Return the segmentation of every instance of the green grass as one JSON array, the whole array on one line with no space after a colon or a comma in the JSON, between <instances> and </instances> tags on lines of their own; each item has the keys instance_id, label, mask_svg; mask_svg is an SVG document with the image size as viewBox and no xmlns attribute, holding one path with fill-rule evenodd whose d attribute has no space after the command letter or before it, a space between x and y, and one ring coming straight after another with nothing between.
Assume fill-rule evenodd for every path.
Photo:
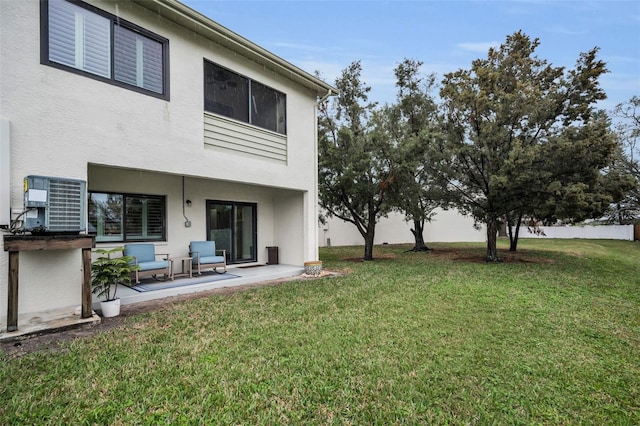
<instances>
[{"instance_id":1,"label":"green grass","mask_svg":"<svg viewBox=\"0 0 640 426\"><path fill-rule=\"evenodd\" d=\"M587 240L523 240L516 258L507 256L505 241L499 243L507 262L493 265L467 260L484 256L483 244L435 244L436 251L427 253L406 252L408 246L376 246L373 263L344 260L361 256L363 247L330 248L320 251L325 268L349 272L339 277L290 282L231 295L219 295L178 304L169 309L133 317L126 327L67 343L64 351L34 353L15 359L0 359L0 424L520 424L640 424L640 243Z\"/></svg>"}]
</instances>

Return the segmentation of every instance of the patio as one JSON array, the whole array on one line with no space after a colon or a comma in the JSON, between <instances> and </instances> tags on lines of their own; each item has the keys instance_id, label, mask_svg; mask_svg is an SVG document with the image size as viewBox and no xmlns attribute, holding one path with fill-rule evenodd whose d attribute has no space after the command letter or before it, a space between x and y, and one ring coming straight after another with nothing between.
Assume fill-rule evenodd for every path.
<instances>
[{"instance_id":1,"label":"patio","mask_svg":"<svg viewBox=\"0 0 640 426\"><path fill-rule=\"evenodd\" d=\"M196 275L192 278L184 277L175 279L175 283L180 286L149 291L138 291L123 285L119 286L117 294L121 301L121 305L128 305L182 295L228 287L234 287L294 277L304 274L304 267L291 265L275 264L275 265L230 266L227 273L238 277L206 282L202 282L202 278ZM101 318L95 312L100 310L99 300L94 295L92 307L95 313L89 318L81 319L79 306L74 310L67 309L33 313L18 314L18 330L8 333L5 328L0 334L0 342L5 341L20 340L30 336L66 330L71 328L90 327L100 322ZM171 283L171 281L157 281L160 286Z\"/></svg>"}]
</instances>

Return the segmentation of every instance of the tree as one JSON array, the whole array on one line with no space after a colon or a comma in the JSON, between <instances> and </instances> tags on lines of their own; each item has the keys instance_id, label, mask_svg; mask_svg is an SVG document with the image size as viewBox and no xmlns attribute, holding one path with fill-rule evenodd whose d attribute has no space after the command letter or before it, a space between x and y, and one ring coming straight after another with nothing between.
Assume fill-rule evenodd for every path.
<instances>
[{"instance_id":1,"label":"tree","mask_svg":"<svg viewBox=\"0 0 640 426\"><path fill-rule=\"evenodd\" d=\"M340 92L333 102L320 105L319 112L319 203L329 216L334 216L354 224L365 240L363 260L372 260L376 224L380 217L389 212L391 207L388 201L389 186L393 178L388 153L390 148L388 140L380 137L373 129L371 122L376 104L367 102L370 88L361 82L361 64L357 60L345 69L335 83Z\"/></svg>"},{"instance_id":2,"label":"tree","mask_svg":"<svg viewBox=\"0 0 640 426\"><path fill-rule=\"evenodd\" d=\"M623 199L613 205L609 214L610 220L619 223L640 223L640 96L633 96L629 101L617 105L613 114L621 120L616 127L616 132L620 140L621 146L617 160L617 166L632 177L633 186L628 190Z\"/></svg>"},{"instance_id":3,"label":"tree","mask_svg":"<svg viewBox=\"0 0 640 426\"><path fill-rule=\"evenodd\" d=\"M595 102L606 98L597 81L607 71L604 63L597 59L597 47L579 56L574 69L567 71L562 67L554 67L534 54L540 42L516 31L498 48L489 50L487 58L473 61L470 70L460 70L446 75L440 93L445 107L447 139L442 148L448 158L439 167L440 174L448 183L448 191L454 195L454 204L461 212L471 214L477 222L485 224L487 229L487 261L497 261L497 231L502 219L517 225L526 217L549 221L561 219L576 220L602 213L603 203L615 199L606 171L611 163L617 145L609 130L609 122L605 115L595 110Z\"/></svg>"},{"instance_id":4,"label":"tree","mask_svg":"<svg viewBox=\"0 0 640 426\"><path fill-rule=\"evenodd\" d=\"M420 76L420 68L423 62L406 59L395 68L396 84L398 90L395 104L383 107L378 123L379 129L393 144L392 152L394 168L394 176L391 193L392 203L398 211L402 212L407 220L413 223L412 233L415 241L412 251L424 251L429 250L424 241L423 233L426 221L431 221L435 208L439 206L439 192L434 181L432 165L432 141L438 134L437 105L430 93L434 89L435 75Z\"/></svg>"}]
</instances>

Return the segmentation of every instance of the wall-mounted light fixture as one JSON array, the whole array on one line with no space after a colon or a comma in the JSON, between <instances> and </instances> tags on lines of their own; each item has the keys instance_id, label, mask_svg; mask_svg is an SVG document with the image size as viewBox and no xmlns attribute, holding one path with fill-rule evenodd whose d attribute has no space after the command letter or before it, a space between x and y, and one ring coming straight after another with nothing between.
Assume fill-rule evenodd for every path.
<instances>
[{"instance_id":1,"label":"wall-mounted light fixture","mask_svg":"<svg viewBox=\"0 0 640 426\"><path fill-rule=\"evenodd\" d=\"M191 207L192 203L191 200L186 200L185 203L187 207Z\"/></svg>"}]
</instances>

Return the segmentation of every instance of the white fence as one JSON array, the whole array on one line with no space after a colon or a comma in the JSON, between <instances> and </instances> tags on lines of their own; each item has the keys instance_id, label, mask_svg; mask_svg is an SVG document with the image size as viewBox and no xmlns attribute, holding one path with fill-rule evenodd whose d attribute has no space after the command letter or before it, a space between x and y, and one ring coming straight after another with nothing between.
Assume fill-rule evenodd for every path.
<instances>
[{"instance_id":1,"label":"white fence","mask_svg":"<svg viewBox=\"0 0 640 426\"><path fill-rule=\"evenodd\" d=\"M576 225L573 226L543 226L539 228L544 232L544 235L537 235L529 232L526 227L521 227L519 234L520 238L546 238L569 239L602 239L625 240L634 240L634 225L599 225L597 226L589 225L580 226Z\"/></svg>"}]
</instances>

